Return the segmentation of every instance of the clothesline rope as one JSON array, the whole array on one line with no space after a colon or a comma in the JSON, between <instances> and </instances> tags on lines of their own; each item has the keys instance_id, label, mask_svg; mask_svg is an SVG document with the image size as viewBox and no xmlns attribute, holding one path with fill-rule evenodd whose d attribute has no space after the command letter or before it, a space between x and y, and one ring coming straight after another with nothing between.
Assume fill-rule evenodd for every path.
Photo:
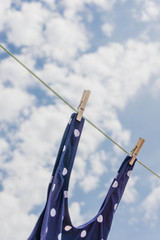
<instances>
[{"instance_id":1,"label":"clothesline rope","mask_svg":"<svg viewBox=\"0 0 160 240\"><path fill-rule=\"evenodd\" d=\"M17 58L8 50L1 44L0 43L0 47L15 60L22 66L32 75L38 80L53 93L67 105L74 111L77 112L79 111L76 109L62 97L55 91L49 86L40 78L32 71ZM123 151L127 154L129 155L131 154L127 151L115 141L105 133L98 127L88 119L85 117L84 117L86 121L101 133L113 143ZM153 171L148 167L140 161L138 160L136 161L149 171L153 174L159 178L160 178L160 175L159 175Z\"/></svg>"}]
</instances>

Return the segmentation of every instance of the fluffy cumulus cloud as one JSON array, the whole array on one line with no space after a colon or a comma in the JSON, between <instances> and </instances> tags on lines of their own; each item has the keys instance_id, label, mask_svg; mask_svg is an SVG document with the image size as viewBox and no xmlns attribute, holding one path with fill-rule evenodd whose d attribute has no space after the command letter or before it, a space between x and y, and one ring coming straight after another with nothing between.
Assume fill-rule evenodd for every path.
<instances>
[{"instance_id":1,"label":"fluffy cumulus cloud","mask_svg":"<svg viewBox=\"0 0 160 240\"><path fill-rule=\"evenodd\" d=\"M51 8L52 11L49 11L47 7L43 3L35 1L30 2L25 1L25 2L20 4L18 8L9 8L4 17L4 24L6 32L7 41L13 44L17 47L24 47L29 51L34 51L34 55L40 57L43 53L43 57L48 57L57 60L61 62L67 62L71 59L77 56L78 53L85 51L88 47L88 40L86 36L86 32L83 26L80 21L76 20L76 18L74 22L62 16L58 12ZM40 51L34 49L35 46L41 49ZM25 31L23 30L25 25Z\"/></svg>"},{"instance_id":2,"label":"fluffy cumulus cloud","mask_svg":"<svg viewBox=\"0 0 160 240\"><path fill-rule=\"evenodd\" d=\"M8 156L8 152L10 151L10 147L8 143L4 138L0 138L0 145L1 147L0 152L1 164L3 164ZM2 182L3 177L2 179L2 173L0 178Z\"/></svg>"},{"instance_id":3,"label":"fluffy cumulus cloud","mask_svg":"<svg viewBox=\"0 0 160 240\"><path fill-rule=\"evenodd\" d=\"M61 0L60 3L61 4L65 7L64 15L68 17L68 18L72 18L76 16L77 18L77 14L81 12L86 12L86 6L94 6L99 9L97 10L104 11L111 11L114 6L117 2L117 0L84 0L80 1L76 0ZM121 2L124 2L126 0L121 0Z\"/></svg>"},{"instance_id":4,"label":"fluffy cumulus cloud","mask_svg":"<svg viewBox=\"0 0 160 240\"><path fill-rule=\"evenodd\" d=\"M35 220L35 216L33 215L29 215L23 210L23 206L20 206L20 201L19 197L13 196L13 194L1 192L0 195L0 201L1 207L2 205L5 210L2 210L1 208L1 216L0 218L3 226L1 229L1 233L0 235L2 239L14 239L12 240L21 239L25 239L27 238L26 233L31 227L33 224ZM7 221L3 220L6 219L7 219ZM23 228L23 232L22 230Z\"/></svg>"},{"instance_id":5,"label":"fluffy cumulus cloud","mask_svg":"<svg viewBox=\"0 0 160 240\"><path fill-rule=\"evenodd\" d=\"M25 2L27 3L22 4L20 10L15 9L13 10L8 12L7 16L6 27L8 31L7 35L8 41L12 43L17 46L27 45L31 45L36 43L36 41L38 45L42 44L42 38L41 36L42 32L42 28L46 13L48 12L44 11L41 4L37 2L33 2L29 3ZM23 29L25 25L25 32ZM24 32L23 33L23 34L20 33Z\"/></svg>"},{"instance_id":6,"label":"fluffy cumulus cloud","mask_svg":"<svg viewBox=\"0 0 160 240\"><path fill-rule=\"evenodd\" d=\"M74 222L74 226L79 226L84 220L84 219L81 213L81 205L83 205L83 203L76 202L72 202L72 203L69 209L70 213L72 217L72 222Z\"/></svg>"},{"instance_id":7,"label":"fluffy cumulus cloud","mask_svg":"<svg viewBox=\"0 0 160 240\"><path fill-rule=\"evenodd\" d=\"M155 0L136 0L137 8L138 9L134 9L134 16L139 20L145 22L155 21L159 19L160 13L159 7L160 7L159 1Z\"/></svg>"},{"instance_id":8,"label":"fluffy cumulus cloud","mask_svg":"<svg viewBox=\"0 0 160 240\"><path fill-rule=\"evenodd\" d=\"M89 175L84 177L86 178L82 181L81 180L81 185L84 191L84 192L88 192L94 190L96 188L97 188L99 181L98 177L97 177L93 175Z\"/></svg>"},{"instance_id":9,"label":"fluffy cumulus cloud","mask_svg":"<svg viewBox=\"0 0 160 240\"><path fill-rule=\"evenodd\" d=\"M111 37L114 30L114 26L112 24L106 23L104 25L103 23L102 30L103 32L107 37Z\"/></svg>"},{"instance_id":10,"label":"fluffy cumulus cloud","mask_svg":"<svg viewBox=\"0 0 160 240\"><path fill-rule=\"evenodd\" d=\"M79 102L83 89L90 89L92 93L87 107L86 116L102 129L124 146L128 146L131 136L131 130L124 127L119 118L119 111L124 110L130 100L136 98L138 91L142 91L144 87L150 85L151 92L158 95L160 72L160 42L151 42L148 35L147 41L142 41L139 37L123 39L123 42L113 39L117 23L114 17L118 3L125 7L127 1L107 0L100 0L34 1L6 0L1 4L0 13L1 18L0 25L0 34L1 42L13 51L15 55L76 108ZM2 226L0 233L0 238L4 240L14 239L18 240L27 238L45 202L47 186L63 132L71 111L46 88L33 80L30 74L14 61L2 54L0 61L0 113L0 181L0 202L1 210L0 219ZM83 194L90 193L102 185L101 181L104 175L109 172L109 167L116 169L118 162L118 157L122 155L113 146L109 149L106 145L105 138L86 122L79 147L71 179L70 196L74 196L77 187ZM155 21L159 18L158 1L144 1L134 1L142 7L137 12L133 11L134 5L130 8L136 18L144 22ZM149 219L153 211L156 221L156 213L159 209L157 202L159 190L156 186L142 204L145 212L145 219ZM138 177L134 176L130 180L129 184L123 199L126 204L135 204L138 194L136 187ZM74 224L82 223L86 214L82 213L83 202L72 201L70 209ZM94 27L97 31L92 29L96 15L99 19ZM104 32L104 42L98 34ZM97 43L96 48L93 42Z\"/></svg>"},{"instance_id":11,"label":"fluffy cumulus cloud","mask_svg":"<svg viewBox=\"0 0 160 240\"><path fill-rule=\"evenodd\" d=\"M144 200L141 205L141 211L145 212L144 213L144 217L143 220L146 221L151 221L152 225L156 225L155 224L158 219L158 218L160 211L159 200L160 202L160 192L159 181L154 181L156 180L152 178L152 188L150 192L146 198Z\"/></svg>"},{"instance_id":12,"label":"fluffy cumulus cloud","mask_svg":"<svg viewBox=\"0 0 160 240\"><path fill-rule=\"evenodd\" d=\"M2 108L0 119L2 121L4 120L9 122L12 121L14 122L17 117L21 115L20 114L24 112L25 108L27 111L27 109L34 101L34 97L31 96L25 92L22 91L18 89L10 88L2 88L4 87L0 88L0 89L2 92L0 99L1 103L0 104L1 110Z\"/></svg>"},{"instance_id":13,"label":"fluffy cumulus cloud","mask_svg":"<svg viewBox=\"0 0 160 240\"><path fill-rule=\"evenodd\" d=\"M132 177L129 181L128 185L127 186L123 197L123 201L126 203L132 203L136 202L137 197L138 193L136 189L136 185L138 178L136 177Z\"/></svg>"},{"instance_id":14,"label":"fluffy cumulus cloud","mask_svg":"<svg viewBox=\"0 0 160 240\"><path fill-rule=\"evenodd\" d=\"M68 62L69 59L72 59L77 56L78 53L86 50L88 46L88 41L86 37L85 30L83 27L83 25L78 22L77 23L67 19L61 17L61 16L57 16L49 20L47 24L46 23L46 28L44 32L46 37L46 39L49 44L45 45L42 49L46 54L48 56L53 55L53 57L61 62Z\"/></svg>"}]
</instances>

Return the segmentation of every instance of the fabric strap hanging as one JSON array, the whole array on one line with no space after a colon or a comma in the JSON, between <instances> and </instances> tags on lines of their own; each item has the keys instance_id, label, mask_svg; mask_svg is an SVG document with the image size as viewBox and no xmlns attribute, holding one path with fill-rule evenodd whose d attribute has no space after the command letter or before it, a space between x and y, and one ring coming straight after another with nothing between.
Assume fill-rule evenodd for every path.
<instances>
[{"instance_id":1,"label":"fabric strap hanging","mask_svg":"<svg viewBox=\"0 0 160 240\"><path fill-rule=\"evenodd\" d=\"M74 161L78 145L85 120L84 121L84 117L80 122L76 120L77 114L73 113L71 117L64 133L54 168L52 174L51 180L49 184L46 204L44 209L39 218L35 227L28 240L79 240L83 239L88 240L106 240L111 226L113 217L116 210L119 204L132 170L135 164L131 165L129 163L132 157L127 156L123 162L111 185L111 186L97 215L92 219L88 222L78 227L76 227L72 224L69 212L68 205L68 188L70 176Z\"/></svg>"}]
</instances>

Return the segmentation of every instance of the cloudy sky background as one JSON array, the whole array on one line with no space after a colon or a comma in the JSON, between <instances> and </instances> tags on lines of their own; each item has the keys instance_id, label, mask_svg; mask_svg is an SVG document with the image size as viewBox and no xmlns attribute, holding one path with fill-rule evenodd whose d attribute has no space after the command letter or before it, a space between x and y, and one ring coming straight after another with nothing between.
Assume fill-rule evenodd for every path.
<instances>
[{"instance_id":1,"label":"cloudy sky background","mask_svg":"<svg viewBox=\"0 0 160 240\"><path fill-rule=\"evenodd\" d=\"M50 86L76 108L79 104L83 89L91 89L91 95L84 115L97 125L127 150L131 151L139 137L145 138L146 141L139 155L139 160L160 174L159 122L160 118L160 5L159 0L39 0L2 0L0 4L0 43L6 47ZM39 215L43 209L46 197L47 187L60 143L65 127L72 113L71 109L55 96L1 49L0 50L0 227L0 239L7 240L25 240L30 234ZM69 194L70 212L73 224L77 226L89 220L95 216L101 205L115 174L126 155L95 129L87 123L85 124L71 178ZM122 200L114 218L110 234L108 239L113 240L129 239L134 240L159 239L160 207L160 180L137 163Z\"/></svg>"}]
</instances>

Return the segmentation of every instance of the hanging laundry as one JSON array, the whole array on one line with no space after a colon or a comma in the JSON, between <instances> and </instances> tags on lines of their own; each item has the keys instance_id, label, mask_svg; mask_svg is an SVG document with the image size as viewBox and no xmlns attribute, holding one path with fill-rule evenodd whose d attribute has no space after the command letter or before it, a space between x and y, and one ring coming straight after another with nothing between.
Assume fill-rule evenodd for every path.
<instances>
[{"instance_id":1,"label":"hanging laundry","mask_svg":"<svg viewBox=\"0 0 160 240\"><path fill-rule=\"evenodd\" d=\"M71 117L64 133L52 175L51 180L49 184L46 205L37 222L35 227L28 240L79 240L83 239L88 240L106 240L108 236L112 222L114 214L118 206L131 173L135 163L132 165L129 164L131 157L127 156L123 162L116 176L113 181L104 201L97 215L93 219L86 223L78 227L74 226L71 221L68 208L68 189L70 176L72 169L74 160L84 123L84 117L80 122L76 120L77 114L73 113Z\"/></svg>"}]
</instances>

